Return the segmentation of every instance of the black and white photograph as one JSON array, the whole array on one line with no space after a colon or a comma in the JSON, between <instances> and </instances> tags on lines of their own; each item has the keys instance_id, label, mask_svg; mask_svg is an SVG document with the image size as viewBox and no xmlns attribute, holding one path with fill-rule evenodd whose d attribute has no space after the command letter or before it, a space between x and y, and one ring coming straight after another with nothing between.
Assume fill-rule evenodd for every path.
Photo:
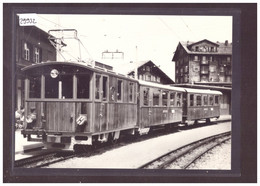
<instances>
[{"instance_id":1,"label":"black and white photograph","mask_svg":"<svg viewBox=\"0 0 260 186\"><path fill-rule=\"evenodd\" d=\"M76 11L77 7L71 7L72 11L55 12L53 7L33 10L33 4L27 8L17 8L12 13L12 76L13 80L11 129L12 133L12 168L23 175L30 174L47 174L54 170L68 171L79 170L89 171L140 171L152 175L154 171L165 172L169 175L184 174L182 175L196 174L205 175L209 173L216 175L231 174L240 175L240 122L238 118L239 108L239 88L238 75L240 56L239 17L241 12L236 9L213 11L195 8L191 11L175 9L169 13L144 13L137 9L137 14L123 8L108 14L106 11ZM92 5L83 4L89 10Z\"/></svg>"}]
</instances>

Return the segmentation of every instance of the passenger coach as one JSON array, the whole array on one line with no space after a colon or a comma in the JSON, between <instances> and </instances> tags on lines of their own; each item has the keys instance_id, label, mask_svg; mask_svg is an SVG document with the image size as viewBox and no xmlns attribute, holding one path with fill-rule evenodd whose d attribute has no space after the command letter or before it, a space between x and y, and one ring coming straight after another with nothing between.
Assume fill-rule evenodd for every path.
<instances>
[{"instance_id":1,"label":"passenger coach","mask_svg":"<svg viewBox=\"0 0 260 186\"><path fill-rule=\"evenodd\" d=\"M143 81L139 81L140 91L140 95L139 114L139 122L140 128L145 128L149 129L150 127L154 127L159 125L174 124L178 124L182 122L182 118L183 94L186 91L182 88L169 86L170 85L164 85Z\"/></svg>"},{"instance_id":2,"label":"passenger coach","mask_svg":"<svg viewBox=\"0 0 260 186\"><path fill-rule=\"evenodd\" d=\"M219 101L220 97L223 94L219 91L207 90L199 89L195 89L185 88L184 98L183 117L183 121L187 123L189 125L196 124L198 120L204 119L208 122L210 122L210 118L219 118L220 114L220 105Z\"/></svg>"}]
</instances>

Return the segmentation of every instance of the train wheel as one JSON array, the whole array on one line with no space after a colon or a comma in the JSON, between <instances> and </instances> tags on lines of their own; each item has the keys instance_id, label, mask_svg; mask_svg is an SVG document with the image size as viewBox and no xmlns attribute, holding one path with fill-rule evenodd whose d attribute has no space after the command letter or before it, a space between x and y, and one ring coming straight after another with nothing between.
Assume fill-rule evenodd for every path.
<instances>
[{"instance_id":1,"label":"train wheel","mask_svg":"<svg viewBox=\"0 0 260 186\"><path fill-rule=\"evenodd\" d=\"M211 123L210 118L207 118L206 120L206 124L210 124Z\"/></svg>"}]
</instances>

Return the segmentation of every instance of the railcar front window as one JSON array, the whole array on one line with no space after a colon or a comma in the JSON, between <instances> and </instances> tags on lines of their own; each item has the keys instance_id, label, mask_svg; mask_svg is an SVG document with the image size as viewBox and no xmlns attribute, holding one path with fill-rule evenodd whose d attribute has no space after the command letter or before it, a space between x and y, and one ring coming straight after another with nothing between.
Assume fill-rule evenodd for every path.
<instances>
[{"instance_id":1,"label":"railcar front window","mask_svg":"<svg viewBox=\"0 0 260 186\"><path fill-rule=\"evenodd\" d=\"M64 75L61 81L62 85L62 91L61 95L62 99L71 98L73 98L73 76L71 75L66 75L65 77Z\"/></svg>"},{"instance_id":2,"label":"railcar front window","mask_svg":"<svg viewBox=\"0 0 260 186\"><path fill-rule=\"evenodd\" d=\"M78 75L77 78L77 98L87 99L91 98L89 97L90 93L90 75L86 74L87 75L83 74L85 75Z\"/></svg>"},{"instance_id":3,"label":"railcar front window","mask_svg":"<svg viewBox=\"0 0 260 186\"><path fill-rule=\"evenodd\" d=\"M49 76L46 76L45 79L45 98L58 98L59 90L59 78L53 78Z\"/></svg>"},{"instance_id":4,"label":"railcar front window","mask_svg":"<svg viewBox=\"0 0 260 186\"><path fill-rule=\"evenodd\" d=\"M31 77L29 78L30 84L29 94L29 98L40 98L41 96L41 77L39 76L35 76L37 77Z\"/></svg>"},{"instance_id":5,"label":"railcar front window","mask_svg":"<svg viewBox=\"0 0 260 186\"><path fill-rule=\"evenodd\" d=\"M168 92L164 91L163 91L162 96L162 105L165 107L167 107L168 103Z\"/></svg>"},{"instance_id":6,"label":"railcar front window","mask_svg":"<svg viewBox=\"0 0 260 186\"><path fill-rule=\"evenodd\" d=\"M45 98L55 98L64 99L73 98L73 76L71 75L60 75L59 77L53 78L49 76L46 76L45 79Z\"/></svg>"}]
</instances>

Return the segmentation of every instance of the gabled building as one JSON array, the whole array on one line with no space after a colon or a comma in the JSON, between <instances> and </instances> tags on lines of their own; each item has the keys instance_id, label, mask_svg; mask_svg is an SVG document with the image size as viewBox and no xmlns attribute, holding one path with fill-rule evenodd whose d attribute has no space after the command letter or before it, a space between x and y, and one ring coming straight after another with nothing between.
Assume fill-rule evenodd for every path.
<instances>
[{"instance_id":1,"label":"gabled building","mask_svg":"<svg viewBox=\"0 0 260 186\"><path fill-rule=\"evenodd\" d=\"M156 65L150 60L146 61L135 62L131 69L129 70L127 74L130 76L135 77L135 72L137 68L137 76L139 80L143 80L145 81L157 83L162 84L174 84L174 81L167 75Z\"/></svg>"},{"instance_id":2,"label":"gabled building","mask_svg":"<svg viewBox=\"0 0 260 186\"><path fill-rule=\"evenodd\" d=\"M216 43L210 41L206 39L196 42L179 42L173 57L172 61L175 62L175 86L189 87L196 88L207 89L220 90L223 94L223 95L220 101L221 110L221 114L231 114L231 97L232 75L232 44L227 41L223 43L216 42Z\"/></svg>"},{"instance_id":3,"label":"gabled building","mask_svg":"<svg viewBox=\"0 0 260 186\"><path fill-rule=\"evenodd\" d=\"M175 77L176 84L188 83L205 84L213 84L231 86L232 78L231 79L232 73L232 44L227 41L224 43L215 43L205 39L198 42L180 42L178 45L174 55L172 61L175 61L176 70Z\"/></svg>"},{"instance_id":4,"label":"gabled building","mask_svg":"<svg viewBox=\"0 0 260 186\"><path fill-rule=\"evenodd\" d=\"M16 86L16 97L15 106L18 110L22 105L23 108L24 104L24 99L23 101L24 93L24 77L21 71L22 68L32 64L39 63L43 61L55 61L56 59L56 50L51 44L48 39L49 34L39 28L35 26L19 26L18 22L18 18L17 16L16 33L16 56L15 60L16 66L16 79L17 77Z\"/></svg>"}]
</instances>

